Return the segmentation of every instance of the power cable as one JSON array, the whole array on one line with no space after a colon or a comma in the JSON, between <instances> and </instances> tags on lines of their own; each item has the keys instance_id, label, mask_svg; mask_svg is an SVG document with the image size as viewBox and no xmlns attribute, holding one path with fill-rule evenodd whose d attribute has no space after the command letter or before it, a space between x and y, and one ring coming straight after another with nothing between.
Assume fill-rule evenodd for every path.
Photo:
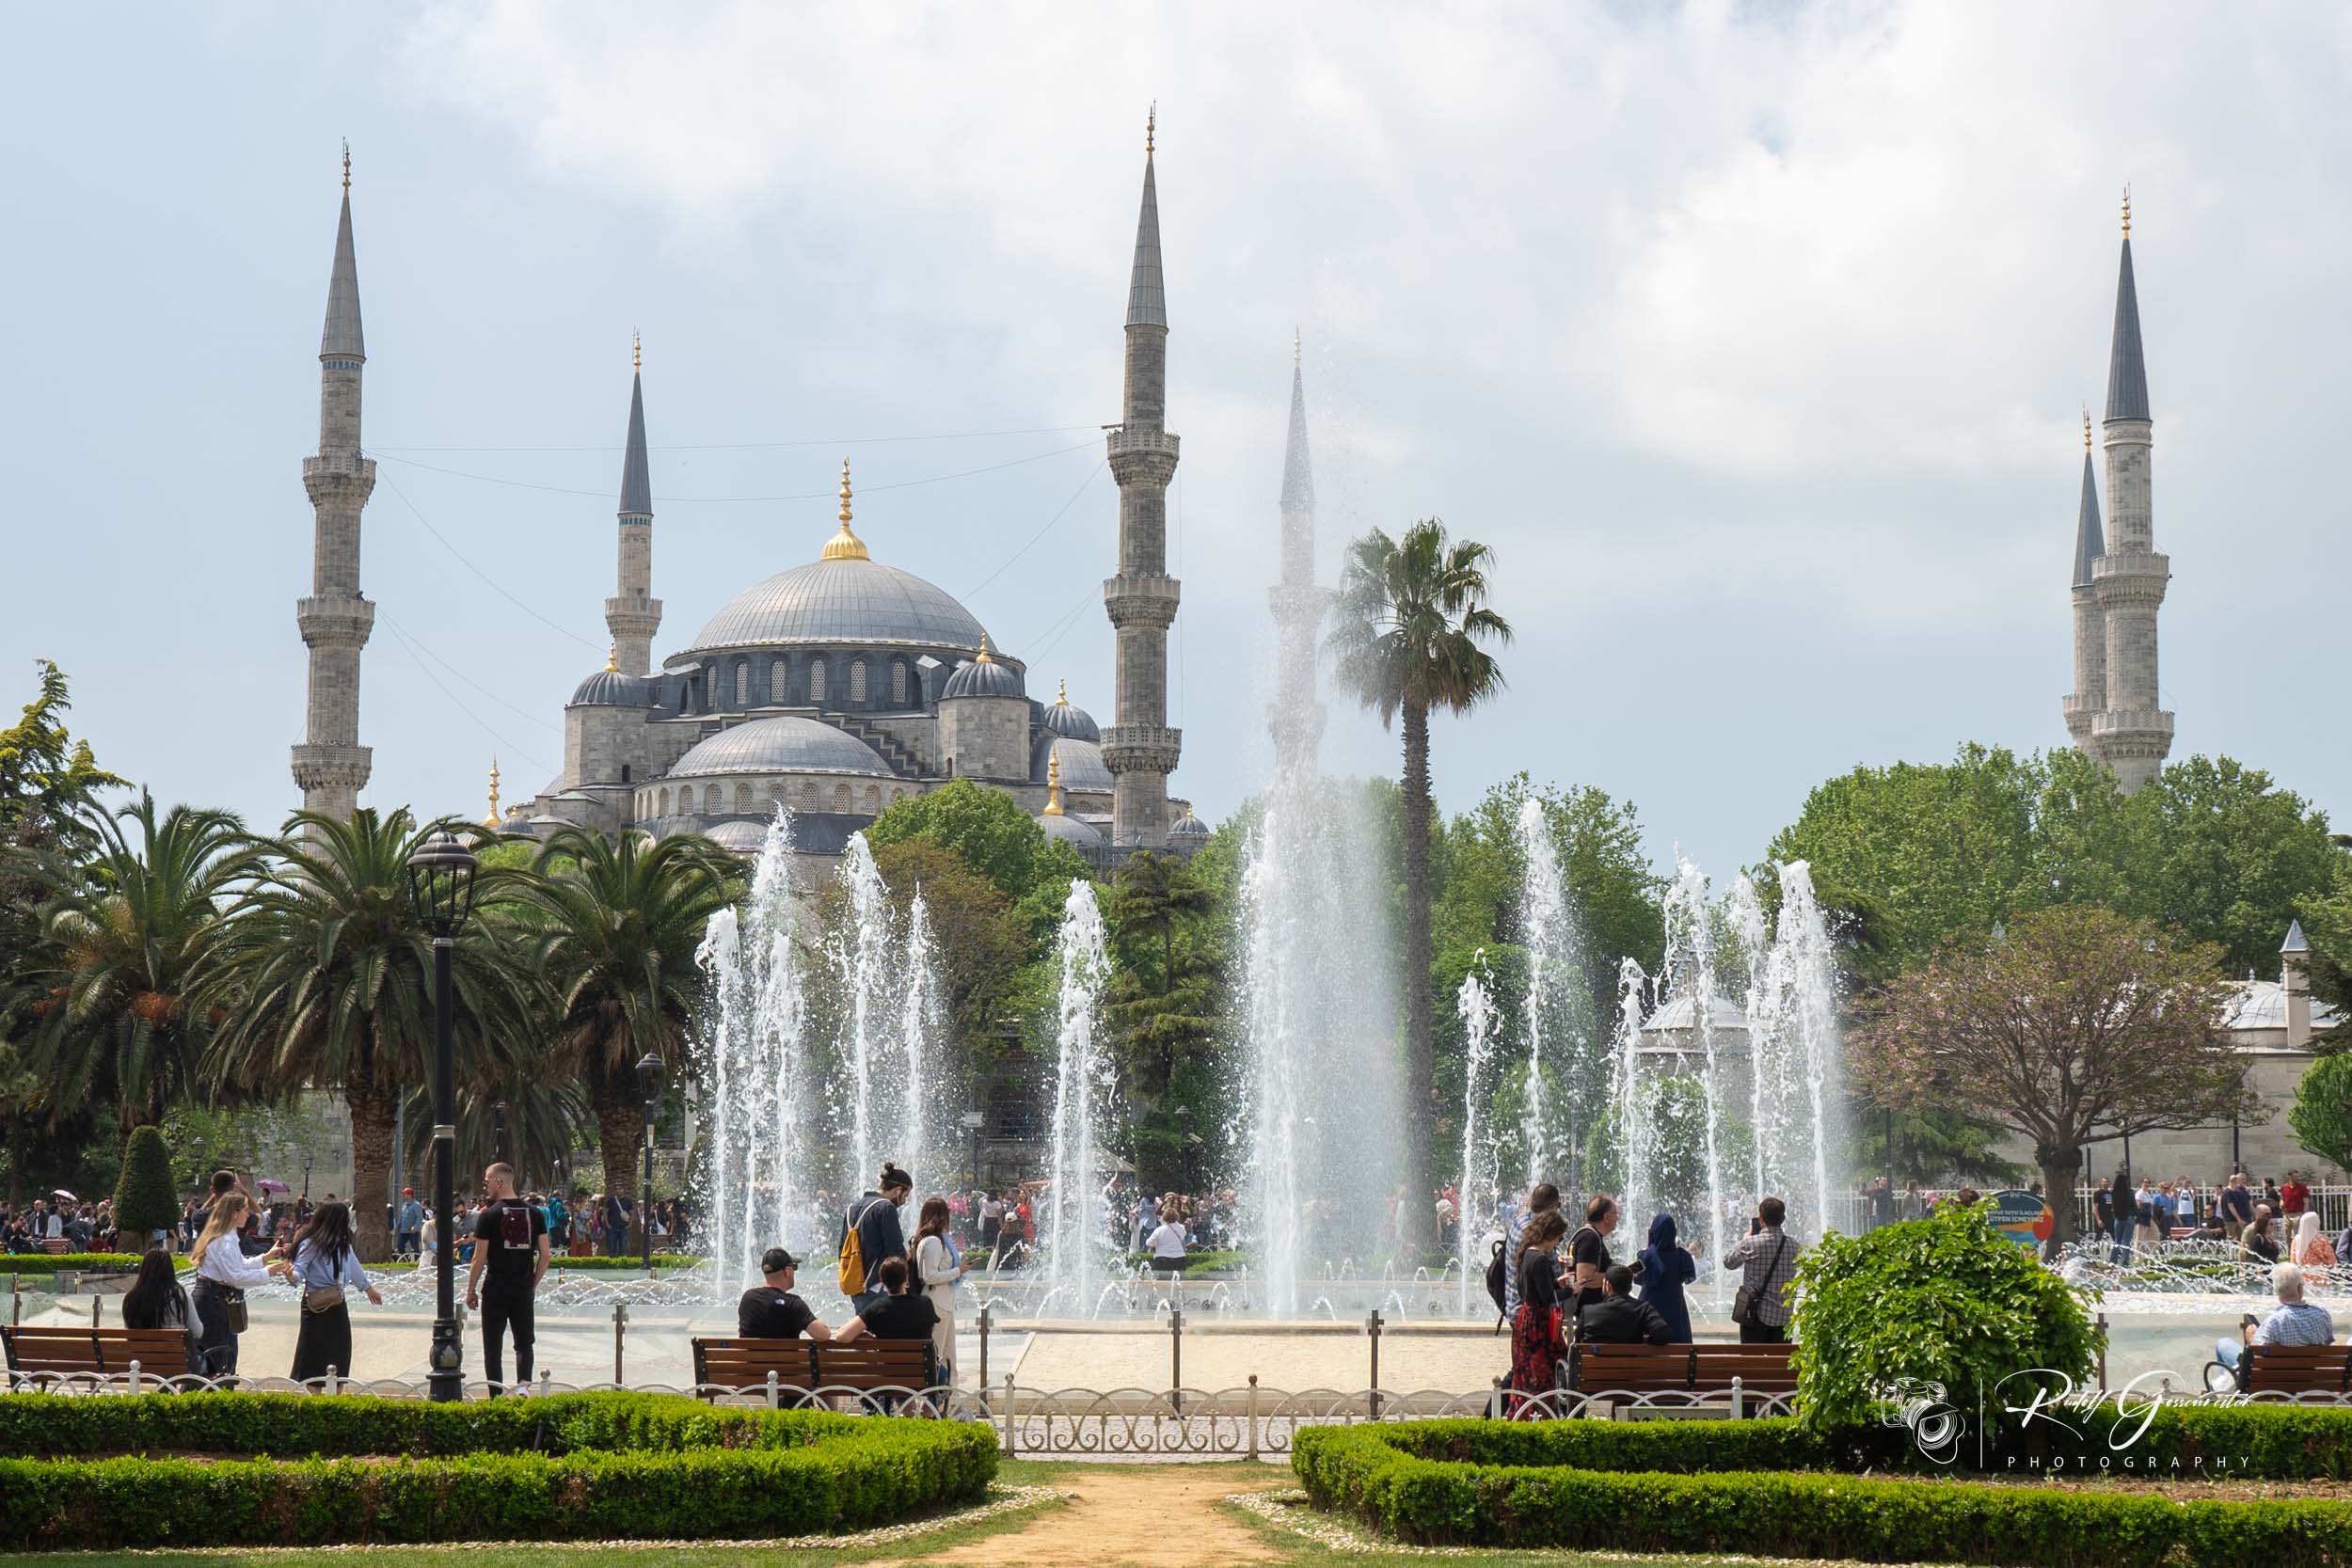
<instances>
[{"instance_id":1,"label":"power cable","mask_svg":"<svg viewBox=\"0 0 2352 1568\"><path fill-rule=\"evenodd\" d=\"M433 536L454 557L470 571L510 602L548 626L595 651L598 645L592 641L581 637L534 609L508 591L460 552L423 515L388 475L384 482Z\"/></svg>"},{"instance_id":2,"label":"power cable","mask_svg":"<svg viewBox=\"0 0 2352 1568\"><path fill-rule=\"evenodd\" d=\"M1092 424L1065 425L991 431L861 437L813 438L763 442L681 444L666 443L648 445L651 451L765 450L887 444L983 438L1095 430ZM618 445L477 446L380 446L373 450L379 452L612 452L625 450Z\"/></svg>"},{"instance_id":3,"label":"power cable","mask_svg":"<svg viewBox=\"0 0 2352 1568\"><path fill-rule=\"evenodd\" d=\"M474 721L483 731L500 743L503 754L513 755L541 770L551 771L547 764L525 751L491 726L453 692L426 664L406 634L388 621L388 626L401 644L408 651L420 669L452 705Z\"/></svg>"},{"instance_id":4,"label":"power cable","mask_svg":"<svg viewBox=\"0 0 2352 1568\"><path fill-rule=\"evenodd\" d=\"M429 472L514 488L596 499L609 499L612 492L545 484L450 469L396 456L384 449L367 449L369 455ZM1092 447L1096 443L1091 440L1003 463L907 481L859 485L859 495L926 485L999 471ZM833 499L836 492L830 489L817 492L757 496L714 497L654 497L652 500L660 505L767 503Z\"/></svg>"},{"instance_id":5,"label":"power cable","mask_svg":"<svg viewBox=\"0 0 2352 1568\"><path fill-rule=\"evenodd\" d=\"M1049 520L1025 544L978 584L959 596L968 600L986 588L1015 563L1061 519L1106 465L1106 460L1097 464L1078 487Z\"/></svg>"},{"instance_id":6,"label":"power cable","mask_svg":"<svg viewBox=\"0 0 2352 1568\"><path fill-rule=\"evenodd\" d=\"M561 727L508 701L465 673L463 670L439 655L412 633L408 633L390 616L383 613L379 605L379 615L412 644L452 674L485 697L538 726L561 734Z\"/></svg>"}]
</instances>

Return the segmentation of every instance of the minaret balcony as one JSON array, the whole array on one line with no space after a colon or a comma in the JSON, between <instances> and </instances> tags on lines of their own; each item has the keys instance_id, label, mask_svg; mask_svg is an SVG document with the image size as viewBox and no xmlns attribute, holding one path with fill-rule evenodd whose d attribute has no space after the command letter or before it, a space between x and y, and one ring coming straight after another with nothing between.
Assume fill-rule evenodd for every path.
<instances>
[{"instance_id":1,"label":"minaret balcony","mask_svg":"<svg viewBox=\"0 0 2352 1568\"><path fill-rule=\"evenodd\" d=\"M297 601L297 624L307 647L359 649L369 641L375 610L373 602L359 595L337 595L307 596Z\"/></svg>"},{"instance_id":2,"label":"minaret balcony","mask_svg":"<svg viewBox=\"0 0 2352 1568\"><path fill-rule=\"evenodd\" d=\"M1182 729L1164 725L1115 724L1103 729L1101 749L1104 766L1114 776L1126 773L1168 774L1176 769L1181 751Z\"/></svg>"},{"instance_id":3,"label":"minaret balcony","mask_svg":"<svg viewBox=\"0 0 2352 1568\"><path fill-rule=\"evenodd\" d=\"M1125 455L1149 453L1164 455L1172 465L1180 456L1180 436L1167 431L1119 425L1106 433L1106 450L1108 457L1114 460Z\"/></svg>"},{"instance_id":4,"label":"minaret balcony","mask_svg":"<svg viewBox=\"0 0 2352 1568\"><path fill-rule=\"evenodd\" d=\"M297 785L307 791L338 786L356 790L366 785L372 771L372 749L366 746L304 743L293 746L293 774Z\"/></svg>"},{"instance_id":5,"label":"minaret balcony","mask_svg":"<svg viewBox=\"0 0 2352 1568\"><path fill-rule=\"evenodd\" d=\"M1107 617L1116 629L1133 626L1166 628L1175 620L1181 598L1181 581L1166 575L1122 575L1104 580L1104 595Z\"/></svg>"},{"instance_id":6,"label":"minaret balcony","mask_svg":"<svg viewBox=\"0 0 2352 1568\"><path fill-rule=\"evenodd\" d=\"M2092 732L2103 743L2135 742L2143 747L2154 743L2159 749L2153 753L2160 755L2169 751L2174 732L2175 715L2167 711L2152 709L2110 709L2093 716Z\"/></svg>"}]
</instances>

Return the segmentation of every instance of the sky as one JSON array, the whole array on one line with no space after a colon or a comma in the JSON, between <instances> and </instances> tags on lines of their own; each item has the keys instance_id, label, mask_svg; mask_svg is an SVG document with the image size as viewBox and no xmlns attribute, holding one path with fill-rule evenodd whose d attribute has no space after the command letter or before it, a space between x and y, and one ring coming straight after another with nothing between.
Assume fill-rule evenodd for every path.
<instances>
[{"instance_id":1,"label":"sky","mask_svg":"<svg viewBox=\"0 0 2352 1568\"><path fill-rule=\"evenodd\" d=\"M2233 754L2341 817L2352 809L2338 681L2345 652L2342 356L2352 350L2352 12L2282 6L1196 4L1183 7L476 4L15 7L1 120L15 222L0 260L10 373L0 381L8 577L0 673L29 697L36 657L58 660L101 762L155 791L274 826L292 806L306 669L293 603L309 586L318 346L346 137L367 341L365 442L380 465L364 522L363 589L380 607L362 675L370 804L479 814L493 755L513 800L557 772L563 700L604 657L631 331L643 331L665 653L753 581L816 557L846 455L872 552L958 594L1030 675L1110 721L1111 636L1099 603L1117 523L1098 428L1118 416L1124 293L1152 103L1169 316L1168 426L1183 436L1169 555L1184 594L1171 650L1170 720L1185 732L1175 788L1214 821L1264 778L1267 621L1294 330L1303 346L1326 581L1349 536L1429 516L1494 547L1508 690L1474 714L1433 725L1435 786L1449 812L1517 771L1630 799L1656 856L1751 864L1820 781L1863 764L1942 760L1969 739L2029 750L2062 744L2082 405L2102 406L2126 182L2154 421L2154 533L2175 574L2162 615L2163 704L2179 714L2175 754ZM1325 755L1336 770L1394 772L1396 737L1336 699Z\"/></svg>"}]
</instances>

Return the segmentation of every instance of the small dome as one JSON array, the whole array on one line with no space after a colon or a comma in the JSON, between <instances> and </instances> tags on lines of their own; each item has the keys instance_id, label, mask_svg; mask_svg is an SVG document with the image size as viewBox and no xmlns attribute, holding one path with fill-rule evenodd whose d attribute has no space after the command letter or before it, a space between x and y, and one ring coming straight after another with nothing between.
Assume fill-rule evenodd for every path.
<instances>
[{"instance_id":1,"label":"small dome","mask_svg":"<svg viewBox=\"0 0 2352 1568\"><path fill-rule=\"evenodd\" d=\"M1113 778L1104 760L1100 745L1092 741L1049 735L1040 737L1034 752L1031 783L1045 783L1052 763L1058 760L1060 784L1066 791L1084 794L1111 793L1115 786Z\"/></svg>"},{"instance_id":2,"label":"small dome","mask_svg":"<svg viewBox=\"0 0 2352 1568\"><path fill-rule=\"evenodd\" d=\"M813 719L780 715L730 727L696 744L665 775L672 780L737 773L818 772L893 778L889 766L869 746L853 736Z\"/></svg>"},{"instance_id":3,"label":"small dome","mask_svg":"<svg viewBox=\"0 0 2352 1568\"><path fill-rule=\"evenodd\" d=\"M1057 701L1043 709L1042 726L1054 735L1089 742L1099 742L1101 736L1099 725L1086 710L1069 703L1065 684L1058 688Z\"/></svg>"},{"instance_id":4,"label":"small dome","mask_svg":"<svg viewBox=\"0 0 2352 1568\"><path fill-rule=\"evenodd\" d=\"M977 656L974 660L959 665L949 678L943 691L943 700L965 698L1021 698L1024 694L1021 679L1012 669L990 657L984 637Z\"/></svg>"},{"instance_id":5,"label":"small dome","mask_svg":"<svg viewBox=\"0 0 2352 1568\"><path fill-rule=\"evenodd\" d=\"M1188 808L1183 817L1169 828L1168 835L1171 842L1205 843L1211 835L1211 830Z\"/></svg>"},{"instance_id":6,"label":"small dome","mask_svg":"<svg viewBox=\"0 0 2352 1568\"><path fill-rule=\"evenodd\" d=\"M1055 814L1041 816L1038 820L1041 828L1048 838L1079 846L1099 846L1106 842L1100 830L1068 815Z\"/></svg>"},{"instance_id":7,"label":"small dome","mask_svg":"<svg viewBox=\"0 0 2352 1568\"><path fill-rule=\"evenodd\" d=\"M580 684L566 706L607 705L644 707L651 705L650 684L643 678L626 674L609 667L590 675Z\"/></svg>"},{"instance_id":8,"label":"small dome","mask_svg":"<svg viewBox=\"0 0 2352 1568\"><path fill-rule=\"evenodd\" d=\"M720 823L708 830L706 836L721 847L736 854L757 854L765 845L766 826L760 823L737 819Z\"/></svg>"},{"instance_id":9,"label":"small dome","mask_svg":"<svg viewBox=\"0 0 2352 1568\"><path fill-rule=\"evenodd\" d=\"M1686 993L1676 997L1656 1008L1640 1026L1645 1034L1694 1033L1696 1026L1695 998ZM1750 1022L1740 1002L1718 992L1714 997L1710 1020L1713 1031L1720 1036L1730 1034L1746 1035Z\"/></svg>"}]
</instances>

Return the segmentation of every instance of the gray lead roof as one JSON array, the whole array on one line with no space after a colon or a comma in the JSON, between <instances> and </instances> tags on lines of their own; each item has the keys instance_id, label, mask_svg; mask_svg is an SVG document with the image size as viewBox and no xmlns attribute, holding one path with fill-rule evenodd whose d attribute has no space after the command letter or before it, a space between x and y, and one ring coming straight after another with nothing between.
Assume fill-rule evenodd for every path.
<instances>
[{"instance_id":1,"label":"gray lead roof","mask_svg":"<svg viewBox=\"0 0 2352 1568\"><path fill-rule=\"evenodd\" d=\"M2299 919L2291 919L2290 928L2280 950L2284 954L2306 953L2310 951L2307 940L2300 927Z\"/></svg>"},{"instance_id":2,"label":"gray lead roof","mask_svg":"<svg viewBox=\"0 0 2352 1568\"><path fill-rule=\"evenodd\" d=\"M1167 326L1153 163L1148 151L1131 279L1126 325L1142 325Z\"/></svg>"},{"instance_id":3,"label":"gray lead roof","mask_svg":"<svg viewBox=\"0 0 2352 1568\"><path fill-rule=\"evenodd\" d=\"M2105 554L2102 527L2090 453L2087 450L2085 453L2073 585L2079 588L2089 586L2092 580L2092 562Z\"/></svg>"},{"instance_id":4,"label":"gray lead roof","mask_svg":"<svg viewBox=\"0 0 2352 1568\"><path fill-rule=\"evenodd\" d=\"M365 358L349 195L347 189L342 199L320 357Z\"/></svg>"},{"instance_id":5,"label":"gray lead roof","mask_svg":"<svg viewBox=\"0 0 2352 1568\"><path fill-rule=\"evenodd\" d=\"M642 373L633 376L618 512L623 515L651 515L650 492L642 393Z\"/></svg>"},{"instance_id":6,"label":"gray lead roof","mask_svg":"<svg viewBox=\"0 0 2352 1568\"><path fill-rule=\"evenodd\" d=\"M2122 244L2110 362L2106 420L2151 420L2131 246L2127 234Z\"/></svg>"}]
</instances>

